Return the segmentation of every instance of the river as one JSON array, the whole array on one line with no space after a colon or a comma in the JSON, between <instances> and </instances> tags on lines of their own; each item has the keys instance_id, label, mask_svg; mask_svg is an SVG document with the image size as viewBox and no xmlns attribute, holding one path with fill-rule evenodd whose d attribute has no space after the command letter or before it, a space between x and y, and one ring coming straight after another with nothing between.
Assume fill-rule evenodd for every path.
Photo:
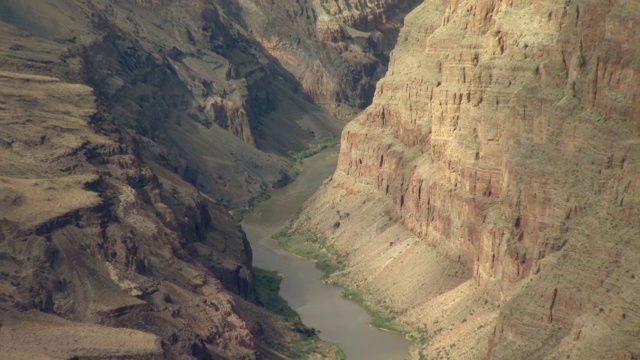
<instances>
[{"instance_id":1,"label":"river","mask_svg":"<svg viewBox=\"0 0 640 360\"><path fill-rule=\"evenodd\" d=\"M246 214L242 225L252 246L254 265L265 269L278 271L284 275L280 295L299 313L304 324L320 331L319 337L341 347L349 360L401 360L407 357L409 345L406 339L398 334L382 331L369 325L369 316L364 309L341 296L341 289L325 284L321 281L322 273L309 261L288 254L271 238L272 234L280 230L302 205L333 172L336 165L336 149L330 149L304 160L304 169L294 182L281 189L273 191L269 199L261 203L250 213Z\"/></svg>"}]
</instances>

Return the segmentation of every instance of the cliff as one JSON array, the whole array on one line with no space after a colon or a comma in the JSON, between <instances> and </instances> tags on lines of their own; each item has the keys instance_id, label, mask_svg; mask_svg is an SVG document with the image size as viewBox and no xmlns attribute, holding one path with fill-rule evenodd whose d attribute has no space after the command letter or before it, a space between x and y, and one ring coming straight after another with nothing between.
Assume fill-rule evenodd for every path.
<instances>
[{"instance_id":1,"label":"cliff","mask_svg":"<svg viewBox=\"0 0 640 360\"><path fill-rule=\"evenodd\" d=\"M242 232L223 208L176 175L144 159L137 150L143 138L118 127L109 110L94 97L92 87L37 73L53 75L77 72L79 68L64 62L66 49L55 42L37 38L3 24L2 57L21 70L28 65L28 73L2 70L0 76L2 97L1 128L0 246L1 262L0 336L5 356L12 358L54 357L93 357L161 358L181 355L231 357L256 357L262 346L252 333L257 323L238 315L236 303L254 301L250 248ZM207 256L208 262L198 261L198 256ZM254 305L254 313L263 311Z\"/></svg>"},{"instance_id":2,"label":"cliff","mask_svg":"<svg viewBox=\"0 0 640 360\"><path fill-rule=\"evenodd\" d=\"M0 252L0 340L12 358L31 357L35 348L42 357L211 358L284 358L266 344L284 344L296 328L256 306L249 245L226 211L290 180L285 155L339 132L344 120L367 106L366 110L343 130L338 170L305 209L297 226L324 233L347 257L350 266L334 278L360 288L415 332L413 355L460 358L631 358L638 356L640 199L640 98L638 86L639 5L631 1L428 1L364 0L271 1L141 0L133 1L9 1L0 4Z\"/></svg>"},{"instance_id":3,"label":"cliff","mask_svg":"<svg viewBox=\"0 0 640 360\"><path fill-rule=\"evenodd\" d=\"M640 66L638 50L631 45L640 41L640 6L634 2L568 1L561 3L521 1L426 1L407 16L385 78L378 82L372 105L343 130L338 170L306 207L297 226L323 232L349 259L349 267L334 278L369 293L425 340L418 341L414 353L461 358L632 358L640 353L637 340L640 317L638 302L640 186L640 91L637 85Z\"/></svg>"},{"instance_id":4,"label":"cliff","mask_svg":"<svg viewBox=\"0 0 640 360\"><path fill-rule=\"evenodd\" d=\"M393 49L405 14L417 5L417 0L405 1L296 1L278 0L272 1L250 0L235 8L244 25L264 50L296 79L305 98L340 118L349 119L371 103L376 82L386 73L389 52Z\"/></svg>"}]
</instances>

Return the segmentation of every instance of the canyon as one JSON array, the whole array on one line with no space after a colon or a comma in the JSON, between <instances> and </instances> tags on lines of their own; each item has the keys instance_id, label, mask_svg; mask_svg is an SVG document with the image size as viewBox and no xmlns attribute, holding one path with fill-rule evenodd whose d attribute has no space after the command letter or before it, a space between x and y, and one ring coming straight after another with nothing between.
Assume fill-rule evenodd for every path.
<instances>
[{"instance_id":1,"label":"canyon","mask_svg":"<svg viewBox=\"0 0 640 360\"><path fill-rule=\"evenodd\" d=\"M256 291L254 255L244 230L231 215L251 209L270 192L291 182L300 170L295 157L316 144L341 136L337 170L305 205L291 229L320 235L344 256L345 265L327 279L364 293L368 302L406 328L412 342L411 359L535 359L539 358L630 359L640 358L640 50L640 3L628 0L454 0L255 0L15 1L0 1L0 345L8 358L283 359L295 357L290 350L299 337L316 333L298 320L268 312ZM314 358L339 358L335 345L319 342Z\"/></svg>"}]
</instances>

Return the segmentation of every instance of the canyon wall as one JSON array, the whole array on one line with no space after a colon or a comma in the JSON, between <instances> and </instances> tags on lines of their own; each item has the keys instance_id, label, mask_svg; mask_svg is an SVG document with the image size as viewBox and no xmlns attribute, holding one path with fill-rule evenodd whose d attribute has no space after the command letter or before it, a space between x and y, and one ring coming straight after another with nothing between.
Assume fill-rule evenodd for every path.
<instances>
[{"instance_id":1,"label":"canyon wall","mask_svg":"<svg viewBox=\"0 0 640 360\"><path fill-rule=\"evenodd\" d=\"M81 78L82 53L70 56L66 47L57 42L39 38L1 23L3 36L0 42L2 64L0 74L2 107L0 114L0 304L0 341L7 358L69 358L73 357L162 359L189 356L196 358L276 358L264 344L265 339L280 336L286 340L287 327L255 304L250 248L244 234L221 205L196 189L179 175L145 157L139 150L152 142L121 126L107 106L95 97L92 87L62 79ZM274 329L265 336L264 329Z\"/></svg>"},{"instance_id":2,"label":"canyon wall","mask_svg":"<svg viewBox=\"0 0 640 360\"><path fill-rule=\"evenodd\" d=\"M289 181L290 165L283 155L299 151L321 138L338 135L343 123L318 105L329 106L308 86L319 78L292 73L264 47L264 38L256 39L242 15L256 7L249 2L181 1L93 1L69 0L5 2L0 4L0 212L0 340L5 355L14 358L174 358L227 359L286 358L286 347L299 331L309 331L297 322L285 320L264 310L255 295L251 249L243 232L228 214L230 206L250 204L254 197ZM323 47L313 31L298 37L307 44L297 53L314 65ZM275 19L287 18L288 6L272 10ZM353 88L368 87L370 97L374 80L369 76ZM305 17L305 26L315 27L315 19ZM347 107L365 106L354 101L344 100ZM371 58L366 65L376 68L378 59ZM333 84L339 81L335 74L326 76Z\"/></svg>"},{"instance_id":3,"label":"canyon wall","mask_svg":"<svg viewBox=\"0 0 640 360\"><path fill-rule=\"evenodd\" d=\"M297 226L322 232L349 258L349 267L334 278L362 289L422 336L427 328L430 341L417 342L414 353L461 358L633 358L640 354L637 340L640 311L638 300L640 188L640 52L632 45L640 41L640 4L628 1L426 1L407 16L386 75L377 85L373 103L343 131L337 172L307 205Z\"/></svg>"},{"instance_id":4,"label":"canyon wall","mask_svg":"<svg viewBox=\"0 0 640 360\"><path fill-rule=\"evenodd\" d=\"M284 155L339 132L344 120L368 105L367 109L344 129L338 169L301 215L298 226L324 233L348 258L349 266L333 278L370 294L379 306L415 331L414 356L465 358L638 358L639 284L640 149L639 30L640 5L633 1L427 0L423 2L387 0L238 1L174 0L99 1L67 0L0 2L0 122L0 339L14 357L28 357L37 346L44 356L244 358L283 358L267 345L290 338L293 327L256 306L249 243L226 211L290 180Z\"/></svg>"},{"instance_id":5,"label":"canyon wall","mask_svg":"<svg viewBox=\"0 0 640 360\"><path fill-rule=\"evenodd\" d=\"M85 82L94 88L98 97L113 113L117 123L158 144L157 151L146 153L229 207L235 204L245 204L260 193L288 182L288 165L282 159L282 155L303 150L309 143L338 134L344 123L306 99L297 79L272 58L241 24L242 20L215 1L155 1L123 2L74 0L60 4L53 2L26 2L2 4L0 19L13 26L37 36L63 43L69 50L68 58L81 57L83 72L75 76L74 81ZM289 129L283 135L281 128Z\"/></svg>"},{"instance_id":6,"label":"canyon wall","mask_svg":"<svg viewBox=\"0 0 640 360\"><path fill-rule=\"evenodd\" d=\"M254 199L291 181L292 166L285 156L306 149L309 144L338 135L345 121L371 102L376 81L383 75L403 17L417 2L331 2L168 0L106 1L65 0L0 2L0 170L0 343L11 358L172 358L227 359L286 358L290 341L306 330L302 324L270 314L261 305L254 286L251 249L244 234L227 212L233 207L251 205ZM325 344L332 356L335 348Z\"/></svg>"},{"instance_id":7,"label":"canyon wall","mask_svg":"<svg viewBox=\"0 0 640 360\"><path fill-rule=\"evenodd\" d=\"M279 0L273 1L245 0L235 7L244 25L266 52L296 78L306 99L320 106L340 118L349 119L371 103L376 82L386 73L389 52L394 48L404 15L417 5L419 1L295 1Z\"/></svg>"}]
</instances>

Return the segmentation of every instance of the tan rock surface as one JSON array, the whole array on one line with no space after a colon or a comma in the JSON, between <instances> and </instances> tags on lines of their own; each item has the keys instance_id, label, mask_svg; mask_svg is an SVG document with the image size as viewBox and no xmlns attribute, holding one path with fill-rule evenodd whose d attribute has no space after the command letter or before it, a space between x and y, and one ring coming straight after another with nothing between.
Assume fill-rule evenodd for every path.
<instances>
[{"instance_id":1,"label":"tan rock surface","mask_svg":"<svg viewBox=\"0 0 640 360\"><path fill-rule=\"evenodd\" d=\"M75 323L53 316L37 312L29 312L17 318L10 316L1 316L0 339L3 345L3 357L9 359L65 359L73 356L90 358L95 357L125 357L131 359L162 359L162 350L157 336L134 330L109 328L97 325Z\"/></svg>"},{"instance_id":2,"label":"tan rock surface","mask_svg":"<svg viewBox=\"0 0 640 360\"><path fill-rule=\"evenodd\" d=\"M247 299L252 300L251 278L240 279L234 272L251 266L246 241L227 213L179 178L156 180L123 143L95 132L88 124L98 111L91 88L49 77L3 71L0 75L3 109L0 115L1 163L0 251L1 261L0 338L7 356L21 356L36 349L43 355L66 358L74 356L161 358L162 352L178 354L197 345L226 357L243 356L256 357L258 347L245 323L233 309L234 298L224 288L221 280L235 285L231 289ZM218 248L207 267L187 253L198 236L208 252ZM159 345L173 334L175 339L168 349ZM19 309L45 311L67 319L35 312L15 312ZM220 249L220 237L225 238L224 251ZM123 325L134 329L115 330ZM210 232L214 222L218 232Z\"/></svg>"},{"instance_id":3,"label":"tan rock surface","mask_svg":"<svg viewBox=\"0 0 640 360\"><path fill-rule=\"evenodd\" d=\"M640 8L636 2L568 1L564 3L517 1L426 1L407 16L386 77L378 83L373 104L343 131L341 153L336 173L302 214L308 219L299 225L323 231L351 259L349 268L336 278L353 283L376 297L382 305L390 305L401 321L440 333L422 351L433 356L447 352L453 358L627 358L640 354L638 297L640 189L640 89L638 85L640 54L631 44L639 42Z\"/></svg>"}]
</instances>

